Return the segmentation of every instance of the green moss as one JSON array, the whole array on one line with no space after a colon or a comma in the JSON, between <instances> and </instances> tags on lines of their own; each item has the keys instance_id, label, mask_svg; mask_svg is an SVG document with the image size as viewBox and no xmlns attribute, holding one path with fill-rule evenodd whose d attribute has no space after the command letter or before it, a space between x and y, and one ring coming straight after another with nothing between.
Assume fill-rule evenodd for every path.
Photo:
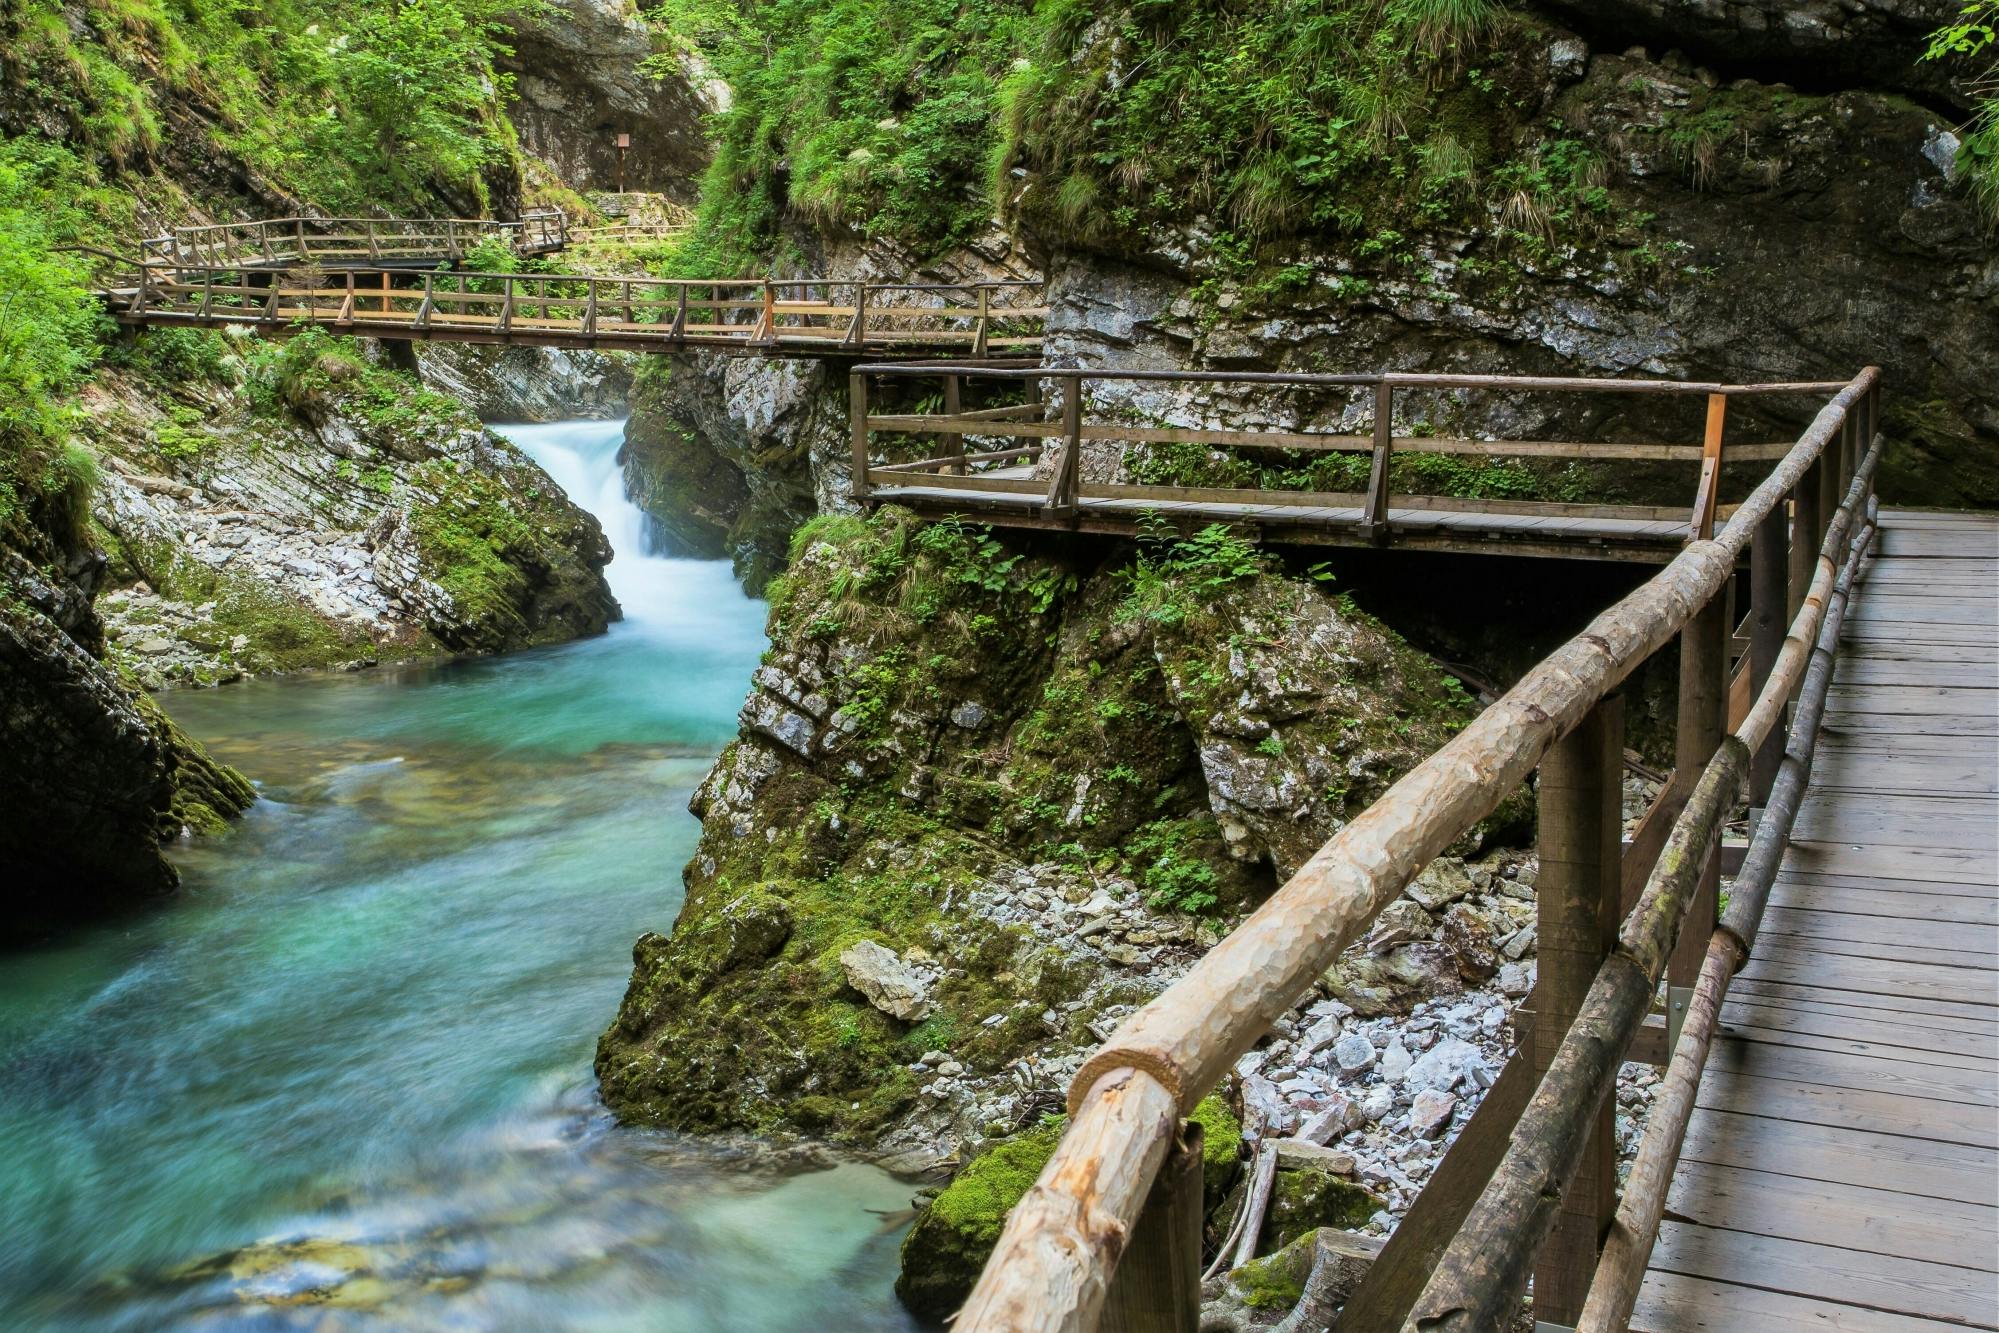
<instances>
[{"instance_id":1,"label":"green moss","mask_svg":"<svg viewBox=\"0 0 1999 1333\"><path fill-rule=\"evenodd\" d=\"M919 1316L941 1320L961 1306L989 1256L1010 1211L1037 1178L1060 1137L1064 1123L1058 1119L994 1145L972 1160L935 1199L904 1240L896 1293Z\"/></svg>"},{"instance_id":2,"label":"green moss","mask_svg":"<svg viewBox=\"0 0 1999 1333\"><path fill-rule=\"evenodd\" d=\"M259 673L320 669L376 659L379 649L359 628L336 626L303 603L257 583L235 582L220 585L209 624L211 641L227 644L239 635L248 641L244 649L231 652L238 664ZM186 596L185 589L176 589L175 596Z\"/></svg>"},{"instance_id":3,"label":"green moss","mask_svg":"<svg viewBox=\"0 0 1999 1333\"><path fill-rule=\"evenodd\" d=\"M1230 1271L1227 1277L1228 1287L1248 1309L1269 1312L1292 1310L1301 1298L1315 1257L1316 1228L1296 1237L1275 1252L1252 1260Z\"/></svg>"},{"instance_id":4,"label":"green moss","mask_svg":"<svg viewBox=\"0 0 1999 1333\"><path fill-rule=\"evenodd\" d=\"M1242 1125L1219 1095L1211 1094L1199 1101L1188 1118L1201 1125L1203 1130L1203 1170L1204 1198L1211 1209L1226 1195L1238 1171L1241 1149Z\"/></svg>"},{"instance_id":5,"label":"green moss","mask_svg":"<svg viewBox=\"0 0 1999 1333\"><path fill-rule=\"evenodd\" d=\"M1314 1169L1295 1169L1276 1172L1268 1218L1260 1251L1268 1255L1323 1227L1357 1230L1385 1205L1381 1198L1350 1179Z\"/></svg>"}]
</instances>

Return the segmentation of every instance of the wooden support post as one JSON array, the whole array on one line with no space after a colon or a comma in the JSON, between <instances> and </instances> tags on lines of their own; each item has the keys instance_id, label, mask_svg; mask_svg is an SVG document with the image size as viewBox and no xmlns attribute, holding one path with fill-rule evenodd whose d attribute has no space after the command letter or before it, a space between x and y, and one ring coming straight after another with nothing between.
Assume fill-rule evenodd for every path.
<instances>
[{"instance_id":1,"label":"wooden support post","mask_svg":"<svg viewBox=\"0 0 1999 1333\"><path fill-rule=\"evenodd\" d=\"M1531 1030L1521 1031L1514 1054L1423 1188L1420 1194L1342 1311L1335 1333L1371 1333L1400 1327L1449 1241L1457 1234L1476 1199L1486 1187L1538 1078L1532 1064L1534 1037Z\"/></svg>"},{"instance_id":2,"label":"wooden support post","mask_svg":"<svg viewBox=\"0 0 1999 1333\"><path fill-rule=\"evenodd\" d=\"M982 286L978 289L978 312L973 343L973 355L977 358L986 357L988 350L988 334L990 310L990 288Z\"/></svg>"},{"instance_id":3,"label":"wooden support post","mask_svg":"<svg viewBox=\"0 0 1999 1333\"><path fill-rule=\"evenodd\" d=\"M390 275L386 269L380 274L380 289L382 294L380 298L380 312L385 316L390 313Z\"/></svg>"},{"instance_id":4,"label":"wooden support post","mask_svg":"<svg viewBox=\"0 0 1999 1333\"><path fill-rule=\"evenodd\" d=\"M764 341L768 344L774 344L777 336L774 307L775 303L773 283L766 279L763 285L761 318L759 322L762 328Z\"/></svg>"},{"instance_id":5,"label":"wooden support post","mask_svg":"<svg viewBox=\"0 0 1999 1333\"><path fill-rule=\"evenodd\" d=\"M597 331L598 301L598 283L590 280L588 288L582 326L584 335L594 337Z\"/></svg>"},{"instance_id":6,"label":"wooden support post","mask_svg":"<svg viewBox=\"0 0 1999 1333\"><path fill-rule=\"evenodd\" d=\"M1367 494L1360 531L1371 541L1384 544L1388 538L1390 471L1392 448L1392 386L1385 380L1375 386L1374 403L1373 452Z\"/></svg>"},{"instance_id":7,"label":"wooden support post","mask_svg":"<svg viewBox=\"0 0 1999 1333\"><path fill-rule=\"evenodd\" d=\"M1816 571L1817 554L1821 543L1818 513L1819 464L1812 464L1792 492L1791 530L1789 540L1788 619L1794 619L1803 602Z\"/></svg>"},{"instance_id":8,"label":"wooden support post","mask_svg":"<svg viewBox=\"0 0 1999 1333\"><path fill-rule=\"evenodd\" d=\"M1719 498L1727 400L1726 394L1711 394L1708 399L1700 476L1693 508L1689 539L1695 541L1709 540L1713 537Z\"/></svg>"},{"instance_id":9,"label":"wooden support post","mask_svg":"<svg viewBox=\"0 0 1999 1333\"><path fill-rule=\"evenodd\" d=\"M1817 523L1811 539L1811 547L1815 559L1828 526L1842 503L1846 486L1840 462L1840 442L1847 432L1847 427L1843 424L1839 435L1828 441L1816 470L1819 483L1817 509ZM1851 412L1845 419L1850 422Z\"/></svg>"},{"instance_id":10,"label":"wooden support post","mask_svg":"<svg viewBox=\"0 0 1999 1333\"><path fill-rule=\"evenodd\" d=\"M1065 378L1065 390L1063 406L1063 438L1062 453L1054 462L1046 499L1047 507L1059 516L1072 517L1076 513L1077 481L1080 474L1080 415L1081 377L1069 374Z\"/></svg>"},{"instance_id":11,"label":"wooden support post","mask_svg":"<svg viewBox=\"0 0 1999 1333\"><path fill-rule=\"evenodd\" d=\"M1541 761L1538 794L1539 851L1535 1063L1538 1074L1552 1062L1604 959L1616 947L1621 913L1623 714L1620 697L1610 696L1598 704L1574 730L1553 745ZM1534 1270L1534 1318L1540 1322L1572 1327L1584 1303L1602 1239L1614 1213L1616 1180L1615 1105L1607 1101L1598 1114L1588 1146Z\"/></svg>"},{"instance_id":12,"label":"wooden support post","mask_svg":"<svg viewBox=\"0 0 1999 1333\"><path fill-rule=\"evenodd\" d=\"M1750 665L1749 686L1751 697L1759 697L1774 667L1792 617L1788 611L1787 582L1787 520L1780 505L1757 528L1752 538L1750 582ZM1777 727L1753 755L1750 781L1751 803L1760 807L1767 798L1784 750L1783 728Z\"/></svg>"},{"instance_id":13,"label":"wooden support post","mask_svg":"<svg viewBox=\"0 0 1999 1333\"><path fill-rule=\"evenodd\" d=\"M855 504L865 507L870 487L868 482L869 450L866 376L853 371L849 376L850 404L850 421L852 450L850 498Z\"/></svg>"},{"instance_id":14,"label":"wooden support post","mask_svg":"<svg viewBox=\"0 0 1999 1333\"><path fill-rule=\"evenodd\" d=\"M424 276L423 293L416 320L418 328L427 331L432 321L434 294L434 272L426 272Z\"/></svg>"},{"instance_id":15,"label":"wooden support post","mask_svg":"<svg viewBox=\"0 0 1999 1333\"><path fill-rule=\"evenodd\" d=\"M942 470L954 475L965 475L966 469L963 459L965 451L965 436L960 431L946 435L943 452L960 460L947 466ZM944 376L944 415L956 417L961 411L961 376L953 374Z\"/></svg>"},{"instance_id":16,"label":"wooden support post","mask_svg":"<svg viewBox=\"0 0 1999 1333\"><path fill-rule=\"evenodd\" d=\"M1180 1136L1156 1178L1113 1274L1098 1327L1106 1333L1195 1333L1200 1325L1203 1203L1202 1128L1197 1122L1182 1122Z\"/></svg>"},{"instance_id":17,"label":"wooden support post","mask_svg":"<svg viewBox=\"0 0 1999 1333\"><path fill-rule=\"evenodd\" d=\"M307 257L307 249L303 219L295 219L294 224L297 254L298 259L302 265Z\"/></svg>"},{"instance_id":18,"label":"wooden support post","mask_svg":"<svg viewBox=\"0 0 1999 1333\"><path fill-rule=\"evenodd\" d=\"M1700 774L1719 746L1724 729L1728 635L1725 606L1719 593L1688 621L1680 636L1680 677L1676 728L1675 767L1678 772ZM1668 1046L1676 1044L1686 1005L1703 964L1707 940L1717 922L1720 851L1718 838L1708 855L1678 941L1668 963ZM1814 550L1820 538L1814 535Z\"/></svg>"},{"instance_id":19,"label":"wooden support post","mask_svg":"<svg viewBox=\"0 0 1999 1333\"><path fill-rule=\"evenodd\" d=\"M864 346L866 338L866 313L869 296L869 285L864 282L859 285L857 296L855 314L852 327L852 342L857 347Z\"/></svg>"},{"instance_id":20,"label":"wooden support post","mask_svg":"<svg viewBox=\"0 0 1999 1333\"><path fill-rule=\"evenodd\" d=\"M366 236L368 247L368 254L371 262L379 262L379 251L375 224L373 220L369 220L366 224Z\"/></svg>"},{"instance_id":21,"label":"wooden support post","mask_svg":"<svg viewBox=\"0 0 1999 1333\"><path fill-rule=\"evenodd\" d=\"M503 297L500 320L500 332L503 334L510 333L515 303L515 285L513 277L509 276L504 279L503 288Z\"/></svg>"}]
</instances>

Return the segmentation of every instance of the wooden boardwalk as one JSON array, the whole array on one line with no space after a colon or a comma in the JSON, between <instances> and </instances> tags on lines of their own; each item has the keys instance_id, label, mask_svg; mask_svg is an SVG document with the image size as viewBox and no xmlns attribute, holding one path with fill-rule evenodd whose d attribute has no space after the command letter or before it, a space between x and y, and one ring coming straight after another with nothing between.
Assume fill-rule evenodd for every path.
<instances>
[{"instance_id":1,"label":"wooden boardwalk","mask_svg":"<svg viewBox=\"0 0 1999 1333\"><path fill-rule=\"evenodd\" d=\"M1730 992L1632 1328L1650 1333L1690 1330L1846 1330L1875 1333L1947 1327L1999 1328L1999 797L1999 515L1890 513L1845 631L1816 765L1754 955Z\"/></svg>"}]
</instances>

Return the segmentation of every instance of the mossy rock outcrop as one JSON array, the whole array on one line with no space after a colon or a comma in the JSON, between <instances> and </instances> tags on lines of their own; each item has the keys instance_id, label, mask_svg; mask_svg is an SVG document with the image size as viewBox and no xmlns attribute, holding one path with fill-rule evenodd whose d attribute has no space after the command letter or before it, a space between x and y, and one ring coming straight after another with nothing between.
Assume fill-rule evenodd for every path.
<instances>
[{"instance_id":1,"label":"mossy rock outcrop","mask_svg":"<svg viewBox=\"0 0 1999 1333\"><path fill-rule=\"evenodd\" d=\"M6 887L0 891L0 942L27 937L164 895L177 885L179 876L161 849L184 832L209 833L250 804L255 794L243 776L214 761L129 682L101 659L103 635L83 587L69 579L56 549L41 533L17 530L0 549L0 755L0 864L7 866Z\"/></svg>"},{"instance_id":2,"label":"mossy rock outcrop","mask_svg":"<svg viewBox=\"0 0 1999 1333\"><path fill-rule=\"evenodd\" d=\"M801 1130L869 1149L943 1154L1005 1134L1060 1102L1059 1088L1105 1024L1158 991L1311 851L1477 711L1455 681L1353 604L1220 528L1136 550L1046 549L956 523L926 524L891 506L869 518L823 517L799 531L788 571L769 586L771 644L741 714L741 730L690 802L704 826L673 931L641 939L626 1000L598 1047L596 1066L605 1099L624 1119L682 1129ZM923 1001L880 1007L852 985L841 956L865 943L923 982Z\"/></svg>"}]
</instances>

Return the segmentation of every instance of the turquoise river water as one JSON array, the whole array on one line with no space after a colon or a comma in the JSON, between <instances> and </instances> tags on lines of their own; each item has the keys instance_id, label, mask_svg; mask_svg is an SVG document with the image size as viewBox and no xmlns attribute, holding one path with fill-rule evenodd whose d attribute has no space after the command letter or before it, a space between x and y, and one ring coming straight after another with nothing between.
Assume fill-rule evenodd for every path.
<instances>
[{"instance_id":1,"label":"turquoise river water","mask_svg":"<svg viewBox=\"0 0 1999 1333\"><path fill-rule=\"evenodd\" d=\"M263 681L164 697L177 719L259 783L263 798L233 831L180 853L186 891L163 908L0 961L0 1328L312 1327L421 1329L902 1330L912 1326L889 1292L909 1188L862 1165L782 1174L741 1153L612 1125L595 1098L590 1055L625 986L635 937L671 925L697 828L684 802L723 742L762 646L762 607L744 596L724 564L649 557L614 463L621 422L504 428L603 524L620 554L608 571L627 618L600 639L449 666Z\"/></svg>"}]
</instances>

